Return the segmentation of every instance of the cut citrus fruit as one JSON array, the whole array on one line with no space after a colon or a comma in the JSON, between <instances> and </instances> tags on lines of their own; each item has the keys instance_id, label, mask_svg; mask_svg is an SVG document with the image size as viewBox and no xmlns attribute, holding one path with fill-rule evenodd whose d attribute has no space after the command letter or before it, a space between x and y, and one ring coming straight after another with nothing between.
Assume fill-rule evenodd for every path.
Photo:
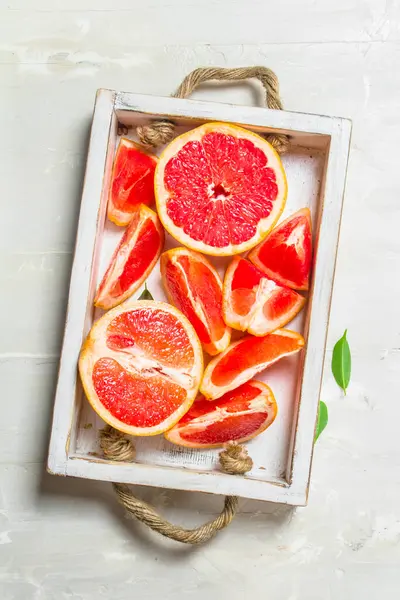
<instances>
[{"instance_id":1,"label":"cut citrus fruit","mask_svg":"<svg viewBox=\"0 0 400 600\"><path fill-rule=\"evenodd\" d=\"M225 322L232 327L259 336L263 336L285 325L295 317L305 304L305 298L290 288L281 286L265 276L265 274L248 261L239 257L235 257L226 271L223 289L223 314Z\"/></svg>"},{"instance_id":2,"label":"cut citrus fruit","mask_svg":"<svg viewBox=\"0 0 400 600\"><path fill-rule=\"evenodd\" d=\"M175 308L165 303L150 301L138 301L112 309L94 324L82 349L79 361L79 370L86 395L96 413L112 427L131 435L146 436L160 434L170 428L187 412L196 396L203 368L201 345L193 328L186 318Z\"/></svg>"},{"instance_id":3,"label":"cut citrus fruit","mask_svg":"<svg viewBox=\"0 0 400 600\"><path fill-rule=\"evenodd\" d=\"M130 222L134 210L140 204L151 205L154 201L154 174L157 162L157 157L146 152L144 148L126 138L122 138L119 144L114 161L108 206L108 218L117 225L124 226Z\"/></svg>"},{"instance_id":4,"label":"cut citrus fruit","mask_svg":"<svg viewBox=\"0 0 400 600\"><path fill-rule=\"evenodd\" d=\"M225 324L222 314L222 282L217 272L208 260L202 254L180 247L168 251L163 254L160 260L162 279L169 301L185 314L195 329L204 349L208 354L215 355L226 349L230 342L230 328Z\"/></svg>"},{"instance_id":5,"label":"cut citrus fruit","mask_svg":"<svg viewBox=\"0 0 400 600\"><path fill-rule=\"evenodd\" d=\"M269 277L278 283L299 290L308 290L312 253L311 215L308 208L304 208L292 215L276 227L261 244L250 253L249 259Z\"/></svg>"},{"instance_id":6,"label":"cut citrus fruit","mask_svg":"<svg viewBox=\"0 0 400 600\"><path fill-rule=\"evenodd\" d=\"M164 244L164 230L155 212L144 205L140 205L134 210L131 221L115 251L97 292L95 300L95 305L104 309L109 309L118 305L134 293L148 276L156 263Z\"/></svg>"},{"instance_id":7,"label":"cut citrus fruit","mask_svg":"<svg viewBox=\"0 0 400 600\"><path fill-rule=\"evenodd\" d=\"M250 380L254 376L282 358L296 353L304 347L304 338L296 332L284 329L279 329L263 337L246 336L233 344L223 353L211 360L205 371L200 390L207 398L217 399L227 392Z\"/></svg>"},{"instance_id":8,"label":"cut citrus fruit","mask_svg":"<svg viewBox=\"0 0 400 600\"><path fill-rule=\"evenodd\" d=\"M237 254L253 247L261 241L277 221L285 205L287 190L286 176L279 156L273 148L264 138L237 126L223 123L208 123L177 137L169 144L160 157L155 174L155 192L159 216L164 226L174 238L189 248L208 254L221 256Z\"/></svg>"},{"instance_id":9,"label":"cut citrus fruit","mask_svg":"<svg viewBox=\"0 0 400 600\"><path fill-rule=\"evenodd\" d=\"M211 402L200 396L195 402L190 409L174 427L164 434L167 440L178 445L194 448L212 448L220 446L231 441L242 443L255 437L267 429L275 419L277 412L277 405L271 389L265 384L256 380L252 380L225 394L216 401Z\"/></svg>"}]
</instances>

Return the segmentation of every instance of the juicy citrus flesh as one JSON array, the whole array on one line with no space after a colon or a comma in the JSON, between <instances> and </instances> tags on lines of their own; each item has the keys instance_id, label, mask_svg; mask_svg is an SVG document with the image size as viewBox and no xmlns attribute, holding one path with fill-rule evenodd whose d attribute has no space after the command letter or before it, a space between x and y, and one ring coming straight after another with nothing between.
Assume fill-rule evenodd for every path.
<instances>
[{"instance_id":1,"label":"juicy citrus flesh","mask_svg":"<svg viewBox=\"0 0 400 600\"><path fill-rule=\"evenodd\" d=\"M218 398L228 391L249 380L255 375L285 357L299 352L304 347L304 339L300 334L284 329L280 329L262 337L257 337L249 335L232 344L225 352L211 360L206 369L200 389L205 396L212 399Z\"/></svg>"},{"instance_id":2,"label":"juicy citrus flesh","mask_svg":"<svg viewBox=\"0 0 400 600\"><path fill-rule=\"evenodd\" d=\"M101 308L108 309L118 305L135 292L142 284L154 267L161 252L164 242L164 231L155 212L144 205L140 205L135 210L131 221L120 241L111 259L110 263L99 287L94 303Z\"/></svg>"},{"instance_id":3,"label":"juicy citrus flesh","mask_svg":"<svg viewBox=\"0 0 400 600\"><path fill-rule=\"evenodd\" d=\"M272 280L266 277L264 273L248 261L241 258L235 257L227 270L224 282L224 319L227 324L242 331L247 331L254 335L263 336L289 323L298 313L305 304L305 299L301 295L289 288L279 285Z\"/></svg>"},{"instance_id":4,"label":"juicy citrus flesh","mask_svg":"<svg viewBox=\"0 0 400 600\"><path fill-rule=\"evenodd\" d=\"M161 271L164 286L169 299L189 320L195 329L205 352L214 355L226 349L230 341L230 330L224 322L222 314L222 283L217 272L208 260L198 253L184 248L176 248L163 254L161 260Z\"/></svg>"},{"instance_id":5,"label":"juicy citrus flesh","mask_svg":"<svg viewBox=\"0 0 400 600\"><path fill-rule=\"evenodd\" d=\"M161 220L168 231L184 245L208 254L221 255L237 254L255 246L273 226L282 212L286 199L287 186L284 170L278 155L268 142L254 133L229 124L214 123L204 125L178 137L170 144L161 156L157 167L155 181L156 199Z\"/></svg>"},{"instance_id":6,"label":"juicy citrus flesh","mask_svg":"<svg viewBox=\"0 0 400 600\"><path fill-rule=\"evenodd\" d=\"M254 249L249 255L249 259L269 277L278 283L294 289L303 290L308 289L312 258L312 238L310 210L302 209L277 226L268 236L261 245Z\"/></svg>"},{"instance_id":7,"label":"juicy citrus flesh","mask_svg":"<svg viewBox=\"0 0 400 600\"><path fill-rule=\"evenodd\" d=\"M171 442L188 447L209 448L221 446L231 441L242 443L254 438L271 425L277 415L277 405L271 389L265 384L255 381L250 381L227 393L216 401L211 402L202 396L197 399L191 408L165 436Z\"/></svg>"},{"instance_id":8,"label":"juicy citrus flesh","mask_svg":"<svg viewBox=\"0 0 400 600\"><path fill-rule=\"evenodd\" d=\"M141 301L115 308L104 315L93 327L82 349L79 364L81 377L86 394L96 412L108 423L117 429L135 435L155 435L168 429L189 409L196 396L202 373L202 355L200 343L191 325L181 313L167 304L150 301Z\"/></svg>"},{"instance_id":9,"label":"juicy citrus flesh","mask_svg":"<svg viewBox=\"0 0 400 600\"><path fill-rule=\"evenodd\" d=\"M118 147L115 158L113 168L109 200L108 215L109 219L118 225L127 225L135 208L140 204L151 205L154 201L154 174L157 162L157 158L150 154L133 142L125 138L122 138Z\"/></svg>"}]
</instances>

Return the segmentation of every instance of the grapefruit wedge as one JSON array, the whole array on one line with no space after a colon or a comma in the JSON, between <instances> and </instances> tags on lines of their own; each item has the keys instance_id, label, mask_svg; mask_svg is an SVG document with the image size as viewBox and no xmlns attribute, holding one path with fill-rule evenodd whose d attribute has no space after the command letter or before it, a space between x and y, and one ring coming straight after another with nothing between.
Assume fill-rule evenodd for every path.
<instances>
[{"instance_id":1,"label":"grapefruit wedge","mask_svg":"<svg viewBox=\"0 0 400 600\"><path fill-rule=\"evenodd\" d=\"M148 436L162 433L173 426L187 411L196 397L203 367L201 345L193 328L184 316L175 308L165 303L150 301L138 301L115 308L107 313L94 324L82 349L79 361L79 371L86 395L95 412L109 425L130 435Z\"/></svg>"},{"instance_id":2,"label":"grapefruit wedge","mask_svg":"<svg viewBox=\"0 0 400 600\"><path fill-rule=\"evenodd\" d=\"M140 204L151 205L154 201L154 174L157 162L157 157L149 153L137 144L126 138L122 138L119 144L114 161L108 206L108 218L117 225L126 226L130 221L135 208Z\"/></svg>"},{"instance_id":3,"label":"grapefruit wedge","mask_svg":"<svg viewBox=\"0 0 400 600\"><path fill-rule=\"evenodd\" d=\"M200 388L201 393L207 398L214 400L253 378L257 374L284 357L297 353L304 347L304 338L296 332L284 329L279 329L263 337L246 336L233 344L223 353L211 360L206 369Z\"/></svg>"},{"instance_id":4,"label":"grapefruit wedge","mask_svg":"<svg viewBox=\"0 0 400 600\"><path fill-rule=\"evenodd\" d=\"M155 173L155 191L159 217L169 233L183 245L206 254L223 256L237 254L252 248L264 238L277 221L285 205L287 190L286 176L279 156L270 144L263 138L243 128L223 123L207 123L174 139L161 154Z\"/></svg>"},{"instance_id":5,"label":"grapefruit wedge","mask_svg":"<svg viewBox=\"0 0 400 600\"><path fill-rule=\"evenodd\" d=\"M304 208L295 213L276 227L261 244L250 253L249 259L269 277L281 285L300 290L308 290L312 256L312 245L311 216L308 208Z\"/></svg>"},{"instance_id":6,"label":"grapefruit wedge","mask_svg":"<svg viewBox=\"0 0 400 600\"><path fill-rule=\"evenodd\" d=\"M95 300L95 305L106 310L115 307L129 297L139 288L155 266L164 244L164 231L156 213L144 205L140 205L133 211L131 221L115 251L105 274L98 289Z\"/></svg>"},{"instance_id":7,"label":"grapefruit wedge","mask_svg":"<svg viewBox=\"0 0 400 600\"><path fill-rule=\"evenodd\" d=\"M285 325L295 317L305 304L305 298L292 289L281 286L265 276L261 271L248 261L239 257L235 257L230 264L225 275L223 290L223 314L225 322L233 328L248 332L256 336L263 336Z\"/></svg>"},{"instance_id":8,"label":"grapefruit wedge","mask_svg":"<svg viewBox=\"0 0 400 600\"><path fill-rule=\"evenodd\" d=\"M202 254L180 247L168 251L163 254L160 262L162 279L169 301L185 314L195 329L205 351L211 355L215 355L226 349L230 342L230 328L225 324L222 314L222 282L217 272L208 260Z\"/></svg>"},{"instance_id":9,"label":"grapefruit wedge","mask_svg":"<svg viewBox=\"0 0 400 600\"><path fill-rule=\"evenodd\" d=\"M265 384L256 380L252 380L225 394L215 402L210 402L201 396L197 399L190 409L174 427L164 434L167 440L175 444L191 448L213 448L221 446L231 441L242 443L252 439L267 429L275 419L277 412L277 405L271 389Z\"/></svg>"}]
</instances>

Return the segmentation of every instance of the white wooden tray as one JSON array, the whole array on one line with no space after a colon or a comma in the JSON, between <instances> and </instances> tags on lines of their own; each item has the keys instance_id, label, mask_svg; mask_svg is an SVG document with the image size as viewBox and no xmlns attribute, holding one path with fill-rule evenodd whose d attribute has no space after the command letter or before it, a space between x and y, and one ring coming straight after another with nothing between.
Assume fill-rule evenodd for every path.
<instances>
[{"instance_id":1,"label":"white wooden tray","mask_svg":"<svg viewBox=\"0 0 400 600\"><path fill-rule=\"evenodd\" d=\"M313 446L340 223L351 130L351 122L345 119L273 110L141 95L100 90L96 98L71 281L67 317L60 366L48 463L48 470L55 474L162 487L232 495L303 506L307 501ZM254 463L252 471L242 477L224 474L218 468L218 451L205 451L180 448L169 443L161 436L135 439L137 458L135 463L114 463L102 458L98 443L98 431L105 425L95 414L84 397L77 371L77 363L81 345L92 324L101 313L92 306L95 290L123 230L106 221L106 208L113 158L118 138L118 123L133 127L163 118L172 119L180 133L210 120L237 123L261 134L268 132L285 133L291 136L290 152L282 158L288 178L289 194L282 220L301 207L309 206L312 212L315 258L309 301L299 317L289 327L302 332L306 339L306 350L299 356L284 360L271 368L261 377L271 385L278 403L278 417L272 426L247 446ZM148 287L156 300L165 300L157 265L149 278ZM172 238L167 238L166 248L178 245ZM212 261L223 271L227 261ZM134 129L130 129L128 137L133 137Z\"/></svg>"}]
</instances>

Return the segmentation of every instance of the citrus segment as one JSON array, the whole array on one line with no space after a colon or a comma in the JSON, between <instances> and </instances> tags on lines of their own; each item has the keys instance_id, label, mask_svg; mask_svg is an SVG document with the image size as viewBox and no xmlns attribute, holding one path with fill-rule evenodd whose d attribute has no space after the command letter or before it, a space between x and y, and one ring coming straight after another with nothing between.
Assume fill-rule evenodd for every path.
<instances>
[{"instance_id":1,"label":"citrus segment","mask_svg":"<svg viewBox=\"0 0 400 600\"><path fill-rule=\"evenodd\" d=\"M164 231L155 212L144 205L139 205L135 210L130 223L119 243L112 257L108 268L99 287L95 300L95 304L104 309L109 309L119 304L134 293L142 284L154 267L164 244Z\"/></svg>"},{"instance_id":2,"label":"citrus segment","mask_svg":"<svg viewBox=\"0 0 400 600\"><path fill-rule=\"evenodd\" d=\"M307 290L309 285L309 279L312 257L312 243L311 216L308 208L304 208L292 215L276 227L268 236L263 243L252 251L249 256L250 260L269 277L278 283L299 290Z\"/></svg>"},{"instance_id":3,"label":"citrus segment","mask_svg":"<svg viewBox=\"0 0 400 600\"><path fill-rule=\"evenodd\" d=\"M304 347L304 339L300 334L284 329L279 329L263 337L247 336L232 344L225 352L211 360L206 369L200 389L205 396L211 399L217 399L227 392L237 387L282 358L296 353Z\"/></svg>"},{"instance_id":4,"label":"citrus segment","mask_svg":"<svg viewBox=\"0 0 400 600\"><path fill-rule=\"evenodd\" d=\"M217 354L228 347L230 340L230 330L224 322L222 314L222 282L217 272L208 260L199 253L183 248L175 248L164 253L160 260L163 284L170 302L183 312L195 329L206 352L212 355Z\"/></svg>"},{"instance_id":5,"label":"citrus segment","mask_svg":"<svg viewBox=\"0 0 400 600\"><path fill-rule=\"evenodd\" d=\"M223 289L223 313L225 322L232 327L259 336L263 336L287 324L301 310L305 303L305 298L291 289L279 285L267 277L257 268L248 261L239 257L235 257L226 271Z\"/></svg>"},{"instance_id":6,"label":"citrus segment","mask_svg":"<svg viewBox=\"0 0 400 600\"><path fill-rule=\"evenodd\" d=\"M190 407L197 393L203 367L201 346L193 327L177 309L165 303L150 301L138 301L112 309L94 324L82 348L79 361L79 370L85 393L94 410L109 424L119 430L132 435L153 435L162 433L174 425Z\"/></svg>"},{"instance_id":7,"label":"citrus segment","mask_svg":"<svg viewBox=\"0 0 400 600\"><path fill-rule=\"evenodd\" d=\"M242 443L257 436L271 425L277 415L277 405L271 389L266 385L258 381L252 380L225 394L216 401L211 402L200 396L180 421L165 434L166 439L173 443L183 446L195 448L211 448L220 446L231 441Z\"/></svg>"},{"instance_id":8,"label":"citrus segment","mask_svg":"<svg viewBox=\"0 0 400 600\"><path fill-rule=\"evenodd\" d=\"M108 218L117 225L124 226L128 224L136 207L140 204L151 205L154 201L154 174L157 162L157 157L147 152L137 144L126 138L121 138L114 160L108 206Z\"/></svg>"},{"instance_id":9,"label":"citrus segment","mask_svg":"<svg viewBox=\"0 0 400 600\"><path fill-rule=\"evenodd\" d=\"M156 201L160 218L164 226L176 239L189 248L213 255L228 255L237 254L253 247L262 240L278 219L285 205L287 189L286 177L279 156L267 141L254 133L233 125L220 123L209 123L192 130L178 137L169 144L160 157L155 174Z\"/></svg>"}]
</instances>

